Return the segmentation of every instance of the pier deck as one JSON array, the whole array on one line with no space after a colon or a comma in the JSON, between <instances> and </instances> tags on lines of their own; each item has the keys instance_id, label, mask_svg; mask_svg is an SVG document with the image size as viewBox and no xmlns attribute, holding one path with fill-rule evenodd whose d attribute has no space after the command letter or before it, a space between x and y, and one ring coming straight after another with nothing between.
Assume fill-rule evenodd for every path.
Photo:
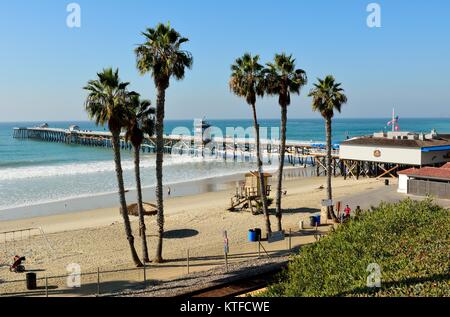
<instances>
[{"instance_id":1,"label":"pier deck","mask_svg":"<svg viewBox=\"0 0 450 317\"><path fill-rule=\"evenodd\" d=\"M256 141L252 138L212 137L206 140L199 136L193 135L164 135L164 153L198 156L210 156L223 159L242 160L256 160ZM55 142L68 144L112 148L111 133L107 131L95 131L75 129L67 129L43 127L19 127L13 129L13 137L19 139L31 139L49 142ZM309 143L287 139L285 156L287 163L292 166L314 166L316 176L326 175L326 152L323 144ZM372 162L344 160L339 157L339 150L332 150L332 174L336 176L353 177L358 178L362 176L379 176L380 172L387 171L393 167L377 164ZM260 143L262 150L270 165L274 157L278 161L280 150L280 140L274 140L262 139ZM146 135L141 151L151 153L156 151L156 138ZM132 143L125 141L125 134L121 133L120 147L125 150L132 150Z\"/></svg>"}]
</instances>

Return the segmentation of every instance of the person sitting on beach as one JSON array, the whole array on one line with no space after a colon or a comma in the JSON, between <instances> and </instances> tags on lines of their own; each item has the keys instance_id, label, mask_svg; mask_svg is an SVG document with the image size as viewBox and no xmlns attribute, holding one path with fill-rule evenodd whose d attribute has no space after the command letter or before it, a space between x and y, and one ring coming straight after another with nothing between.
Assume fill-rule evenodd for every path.
<instances>
[{"instance_id":1,"label":"person sitting on beach","mask_svg":"<svg viewBox=\"0 0 450 317\"><path fill-rule=\"evenodd\" d=\"M25 267L22 264L23 261L25 261L25 257L16 255L13 260L14 261L12 265L10 266L10 270L11 272L20 273L25 271Z\"/></svg>"}]
</instances>

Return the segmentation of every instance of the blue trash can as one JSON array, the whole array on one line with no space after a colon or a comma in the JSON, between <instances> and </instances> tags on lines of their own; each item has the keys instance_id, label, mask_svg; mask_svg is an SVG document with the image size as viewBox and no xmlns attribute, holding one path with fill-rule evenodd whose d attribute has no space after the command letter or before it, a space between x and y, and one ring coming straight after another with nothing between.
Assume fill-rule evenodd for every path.
<instances>
[{"instance_id":1,"label":"blue trash can","mask_svg":"<svg viewBox=\"0 0 450 317\"><path fill-rule=\"evenodd\" d=\"M248 232L248 241L250 242L254 242L258 241L256 239L256 234L255 230L251 229Z\"/></svg>"},{"instance_id":2,"label":"blue trash can","mask_svg":"<svg viewBox=\"0 0 450 317\"><path fill-rule=\"evenodd\" d=\"M318 227L320 224L320 215L316 216L315 217L315 222Z\"/></svg>"}]
</instances>

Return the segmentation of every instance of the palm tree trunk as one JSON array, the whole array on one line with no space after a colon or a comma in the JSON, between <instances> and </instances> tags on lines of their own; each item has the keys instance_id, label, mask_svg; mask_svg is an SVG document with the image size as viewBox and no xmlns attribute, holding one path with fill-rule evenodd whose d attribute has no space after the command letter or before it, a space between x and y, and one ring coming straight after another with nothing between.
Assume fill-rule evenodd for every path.
<instances>
[{"instance_id":1,"label":"palm tree trunk","mask_svg":"<svg viewBox=\"0 0 450 317\"><path fill-rule=\"evenodd\" d=\"M282 189L283 173L285 156L286 138L287 111L287 106L281 106L281 141L280 154L279 152L280 158L278 173L277 185L276 202L276 215L278 228L278 232L282 230L282 216L281 201Z\"/></svg>"},{"instance_id":2,"label":"palm tree trunk","mask_svg":"<svg viewBox=\"0 0 450 317\"><path fill-rule=\"evenodd\" d=\"M150 262L149 258L148 251L146 236L146 229L144 216L144 212L142 194L141 180L140 173L140 145L134 145L134 154L135 174L137 193L138 217L139 215L139 234L141 238L142 250L142 257L144 262Z\"/></svg>"},{"instance_id":3,"label":"palm tree trunk","mask_svg":"<svg viewBox=\"0 0 450 317\"><path fill-rule=\"evenodd\" d=\"M265 217L266 232L271 233L271 226L269 216L267 200L266 193L266 185L264 181L263 167L263 163L261 158L260 143L260 133L255 104L252 104L253 117L256 136L256 142L257 162L259 178L259 183L261 191L260 192L262 204L263 213Z\"/></svg>"},{"instance_id":4,"label":"palm tree trunk","mask_svg":"<svg viewBox=\"0 0 450 317\"><path fill-rule=\"evenodd\" d=\"M156 177L157 181L156 192L156 196L158 212L157 216L158 232L158 238L156 250L156 255L154 260L156 263L160 263L163 261L162 254L163 243L164 225L164 218L163 195L163 154L164 146L163 142L164 120L165 89L161 87L158 87L157 97L156 116L156 125L155 129L156 135Z\"/></svg>"},{"instance_id":5,"label":"palm tree trunk","mask_svg":"<svg viewBox=\"0 0 450 317\"><path fill-rule=\"evenodd\" d=\"M121 165L120 148L120 133L112 132L112 140L113 146L115 167L119 190L120 210L124 223L125 231L128 240L132 258L134 263L137 267L141 267L142 263L139 258L134 245L134 239L129 218L127 206L125 196L125 191L123 177L123 173Z\"/></svg>"},{"instance_id":6,"label":"palm tree trunk","mask_svg":"<svg viewBox=\"0 0 450 317\"><path fill-rule=\"evenodd\" d=\"M331 146L332 132L332 127L331 120L330 116L325 118L326 124L326 132L327 154L326 158L327 178L327 198L328 200L332 200L332 186L331 181L332 175L331 156L332 144ZM328 216L330 219L337 220L337 218L334 212L333 207L334 206L329 206L328 209Z\"/></svg>"}]
</instances>

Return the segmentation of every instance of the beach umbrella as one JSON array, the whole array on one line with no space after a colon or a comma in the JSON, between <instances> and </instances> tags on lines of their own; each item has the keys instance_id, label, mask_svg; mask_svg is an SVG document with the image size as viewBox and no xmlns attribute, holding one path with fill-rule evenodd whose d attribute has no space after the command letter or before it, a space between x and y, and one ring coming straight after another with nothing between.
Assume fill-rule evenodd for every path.
<instances>
[{"instance_id":1,"label":"beach umbrella","mask_svg":"<svg viewBox=\"0 0 450 317\"><path fill-rule=\"evenodd\" d=\"M154 204L144 202L143 204L144 212L144 216L153 216L157 214L157 206ZM128 205L128 214L134 216L138 216L138 207L137 203L133 203L135 204Z\"/></svg>"}]
</instances>

